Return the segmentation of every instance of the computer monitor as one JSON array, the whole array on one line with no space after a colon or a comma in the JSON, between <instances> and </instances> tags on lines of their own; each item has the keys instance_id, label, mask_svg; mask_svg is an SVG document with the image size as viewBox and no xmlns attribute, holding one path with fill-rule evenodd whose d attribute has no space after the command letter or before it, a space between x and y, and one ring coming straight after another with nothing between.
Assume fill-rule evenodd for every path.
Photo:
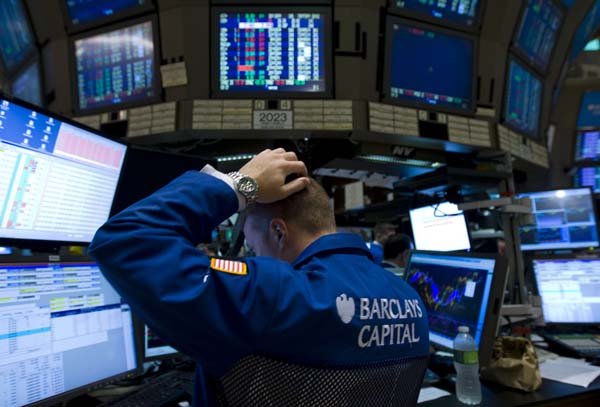
<instances>
[{"instance_id":1,"label":"computer monitor","mask_svg":"<svg viewBox=\"0 0 600 407\"><path fill-rule=\"evenodd\" d=\"M148 11L153 10L154 5L152 0L105 0L101 1L79 0L61 0L61 3L67 24L67 28L69 32L81 31L81 30L95 26L101 25Z\"/></svg>"},{"instance_id":2,"label":"computer monitor","mask_svg":"<svg viewBox=\"0 0 600 407\"><path fill-rule=\"evenodd\" d=\"M574 176L574 186L579 188L582 187L591 188L594 193L600 193L600 167L583 167L577 169Z\"/></svg>"},{"instance_id":3,"label":"computer monitor","mask_svg":"<svg viewBox=\"0 0 600 407\"><path fill-rule=\"evenodd\" d=\"M12 73L17 69L34 53L35 47L35 39L33 35L26 10L22 0L6 0L0 2L0 63L6 75Z\"/></svg>"},{"instance_id":4,"label":"computer monitor","mask_svg":"<svg viewBox=\"0 0 600 407\"><path fill-rule=\"evenodd\" d=\"M35 60L13 79L11 85L11 94L15 97L37 106L43 107L42 79L39 61Z\"/></svg>"},{"instance_id":5,"label":"computer monitor","mask_svg":"<svg viewBox=\"0 0 600 407\"><path fill-rule=\"evenodd\" d=\"M576 189L568 189L519 194L519 198L531 198L533 215L537 224L530 226L524 226L520 228L521 250L528 251L579 249L597 247L599 243L595 212L590 188L578 188Z\"/></svg>"},{"instance_id":6,"label":"computer monitor","mask_svg":"<svg viewBox=\"0 0 600 407\"><path fill-rule=\"evenodd\" d=\"M415 251L411 255L405 274L405 281L415 289L422 299L428 314L430 331L429 336L430 341L434 346L444 349L453 349L453 341L457 334L459 326L467 326L479 349L480 364L485 365L490 357L498 325L498 316L506 283L507 265L505 259L473 254L453 254Z\"/></svg>"},{"instance_id":7,"label":"computer monitor","mask_svg":"<svg viewBox=\"0 0 600 407\"><path fill-rule=\"evenodd\" d=\"M514 57L509 57L504 99L504 108L503 112L504 124L516 131L533 138L539 138L539 129L543 87L542 80L531 70L527 68Z\"/></svg>"},{"instance_id":8,"label":"computer monitor","mask_svg":"<svg viewBox=\"0 0 600 407\"><path fill-rule=\"evenodd\" d=\"M178 354L178 351L169 345L152 331L148 326L144 325L144 361L149 361L173 357Z\"/></svg>"},{"instance_id":9,"label":"computer monitor","mask_svg":"<svg viewBox=\"0 0 600 407\"><path fill-rule=\"evenodd\" d=\"M75 109L77 114L86 114L94 112L112 111L142 104L148 104L159 101L162 97L159 70L160 65L157 17L145 17L134 21L130 21L76 36L71 39L71 49L73 53L74 69L73 76L76 80L75 93Z\"/></svg>"},{"instance_id":10,"label":"computer monitor","mask_svg":"<svg viewBox=\"0 0 600 407\"><path fill-rule=\"evenodd\" d=\"M0 96L0 175L0 243L17 239L21 245L27 240L45 244L49 241L59 243L89 243L96 231L108 218L126 152L126 146L103 137L94 131L28 104Z\"/></svg>"},{"instance_id":11,"label":"computer monitor","mask_svg":"<svg viewBox=\"0 0 600 407\"><path fill-rule=\"evenodd\" d=\"M600 259L596 258L590 259L580 259L572 257L543 258L533 259L533 268L538 290L542 303L542 309L545 322L549 324L600 324Z\"/></svg>"},{"instance_id":12,"label":"computer monitor","mask_svg":"<svg viewBox=\"0 0 600 407\"><path fill-rule=\"evenodd\" d=\"M65 258L56 261L45 258L32 258L20 257L9 260L1 259L0 268L0 293L0 399L12 406L35 404L54 405L110 381L134 375L139 372L136 356L133 325L130 308L104 278L97 264L87 257Z\"/></svg>"},{"instance_id":13,"label":"computer monitor","mask_svg":"<svg viewBox=\"0 0 600 407\"><path fill-rule=\"evenodd\" d=\"M577 134L575 150L575 161L588 160L600 160L600 130L595 130L593 131L586 131L578 132Z\"/></svg>"},{"instance_id":14,"label":"computer monitor","mask_svg":"<svg viewBox=\"0 0 600 407\"><path fill-rule=\"evenodd\" d=\"M462 29L474 29L479 22L482 9L483 0L434 1L412 0L393 0L391 3L391 11L406 14L407 16L425 20L430 22L439 23Z\"/></svg>"},{"instance_id":15,"label":"computer monitor","mask_svg":"<svg viewBox=\"0 0 600 407\"><path fill-rule=\"evenodd\" d=\"M600 128L600 92L596 91L589 91L583 93L579 108L579 111L576 128L580 129Z\"/></svg>"},{"instance_id":16,"label":"computer monitor","mask_svg":"<svg viewBox=\"0 0 600 407\"><path fill-rule=\"evenodd\" d=\"M562 7L553 0L527 0L524 4L520 20L515 33L515 37L513 42L514 50L540 72L545 73L551 58L552 53L555 47L557 39L565 17L565 12Z\"/></svg>"},{"instance_id":17,"label":"computer monitor","mask_svg":"<svg viewBox=\"0 0 600 407\"><path fill-rule=\"evenodd\" d=\"M438 204L411 210L410 209L409 215L414 238L415 246L417 250L425 250L445 252L450 251L462 251L471 249L468 229L465 217L463 212L458 210L457 205L446 202Z\"/></svg>"},{"instance_id":18,"label":"computer monitor","mask_svg":"<svg viewBox=\"0 0 600 407\"><path fill-rule=\"evenodd\" d=\"M389 103L413 106L437 110L464 113L471 113L475 110L476 98L475 92L477 44L476 38L469 35L422 24L388 15L386 33L383 84L383 100Z\"/></svg>"},{"instance_id":19,"label":"computer monitor","mask_svg":"<svg viewBox=\"0 0 600 407\"><path fill-rule=\"evenodd\" d=\"M593 34L600 28L600 0L594 0L590 6L584 18L579 25L572 38L568 55L569 62L572 62L579 54L583 50Z\"/></svg>"},{"instance_id":20,"label":"computer monitor","mask_svg":"<svg viewBox=\"0 0 600 407\"><path fill-rule=\"evenodd\" d=\"M575 0L561 0L563 5L568 8L569 8L574 4Z\"/></svg>"},{"instance_id":21,"label":"computer monitor","mask_svg":"<svg viewBox=\"0 0 600 407\"><path fill-rule=\"evenodd\" d=\"M333 96L331 7L305 6L273 7L267 6L212 7L212 61L211 78L212 94L217 97L320 98Z\"/></svg>"}]
</instances>

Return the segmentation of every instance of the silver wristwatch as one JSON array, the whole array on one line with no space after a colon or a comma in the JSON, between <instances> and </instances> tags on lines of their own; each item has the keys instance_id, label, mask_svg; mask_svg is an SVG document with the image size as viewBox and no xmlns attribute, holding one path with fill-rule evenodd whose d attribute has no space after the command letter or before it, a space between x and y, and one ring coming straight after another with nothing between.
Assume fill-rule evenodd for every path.
<instances>
[{"instance_id":1,"label":"silver wristwatch","mask_svg":"<svg viewBox=\"0 0 600 407\"><path fill-rule=\"evenodd\" d=\"M251 205L257 201L259 188L257 182L253 178L235 171L226 174L233 179L235 186L237 190L246 200L246 205Z\"/></svg>"}]
</instances>

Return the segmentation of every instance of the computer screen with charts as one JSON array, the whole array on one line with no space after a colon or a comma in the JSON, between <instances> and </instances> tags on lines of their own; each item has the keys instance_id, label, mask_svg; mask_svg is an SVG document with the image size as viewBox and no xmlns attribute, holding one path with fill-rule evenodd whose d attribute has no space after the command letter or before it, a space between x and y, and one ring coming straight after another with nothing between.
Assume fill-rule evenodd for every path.
<instances>
[{"instance_id":1,"label":"computer screen with charts","mask_svg":"<svg viewBox=\"0 0 600 407\"><path fill-rule=\"evenodd\" d=\"M597 247L599 243L595 212L590 188L570 189L519 194L519 197L526 197L531 199L534 218L536 223L529 226L520 227L521 249L525 251L538 250L552 250Z\"/></svg>"},{"instance_id":2,"label":"computer screen with charts","mask_svg":"<svg viewBox=\"0 0 600 407\"><path fill-rule=\"evenodd\" d=\"M522 133L535 139L539 137L539 129L543 89L542 80L531 70L514 58L509 58L509 63L506 82L506 88L504 98L504 121L506 125L514 130Z\"/></svg>"},{"instance_id":3,"label":"computer screen with charts","mask_svg":"<svg viewBox=\"0 0 600 407\"><path fill-rule=\"evenodd\" d=\"M533 259L533 268L539 294L542 300L542 309L545 322L552 324L600 324L600 259L579 259L571 257L556 257L558 258Z\"/></svg>"},{"instance_id":4,"label":"computer screen with charts","mask_svg":"<svg viewBox=\"0 0 600 407\"><path fill-rule=\"evenodd\" d=\"M463 212L458 210L457 205L447 202L411 210L409 214L416 249L419 250L442 251L442 252L468 250L471 248L467 224L465 217Z\"/></svg>"},{"instance_id":5,"label":"computer screen with charts","mask_svg":"<svg viewBox=\"0 0 600 407\"><path fill-rule=\"evenodd\" d=\"M496 331L499 308L505 283L507 267L504 260L490 257L468 254L451 254L414 251L411 256L405 275L406 280L417 292L421 297L427 310L430 328L429 338L432 344L448 349L453 349L453 341L457 334L459 326L468 326L480 350L480 358L488 358Z\"/></svg>"},{"instance_id":6,"label":"computer screen with charts","mask_svg":"<svg viewBox=\"0 0 600 407\"><path fill-rule=\"evenodd\" d=\"M131 310L104 278L96 263L85 257L65 259L55 262L42 259L21 257L13 260L3 260L0 264L0 402L7 402L9 406L20 406L36 402L57 403L84 392L95 385L134 374L138 371Z\"/></svg>"},{"instance_id":7,"label":"computer screen with charts","mask_svg":"<svg viewBox=\"0 0 600 407\"><path fill-rule=\"evenodd\" d=\"M126 146L103 137L93 131L27 104L0 97L0 241L11 239L62 242L89 243L96 231L108 218L126 152Z\"/></svg>"},{"instance_id":8,"label":"computer screen with charts","mask_svg":"<svg viewBox=\"0 0 600 407\"><path fill-rule=\"evenodd\" d=\"M576 143L575 150L575 161L586 160L593 160L595 161L600 160L600 131L595 130L593 131L582 131L577 133Z\"/></svg>"}]
</instances>

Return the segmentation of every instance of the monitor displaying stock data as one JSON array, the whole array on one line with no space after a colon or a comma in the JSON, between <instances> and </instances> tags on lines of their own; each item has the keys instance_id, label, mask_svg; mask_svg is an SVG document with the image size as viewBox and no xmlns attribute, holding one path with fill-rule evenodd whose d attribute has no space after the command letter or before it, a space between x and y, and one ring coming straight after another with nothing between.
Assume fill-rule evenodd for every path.
<instances>
[{"instance_id":1,"label":"monitor displaying stock data","mask_svg":"<svg viewBox=\"0 0 600 407\"><path fill-rule=\"evenodd\" d=\"M509 63L506 81L506 85L504 105L504 123L509 127L516 131L524 134L533 138L539 138L539 127L542 99L543 86L540 78L530 70L514 58L509 58Z\"/></svg>"},{"instance_id":2,"label":"monitor displaying stock data","mask_svg":"<svg viewBox=\"0 0 600 407\"><path fill-rule=\"evenodd\" d=\"M580 129L596 128L600 128L600 92L596 91L587 91L583 93L579 109L576 127Z\"/></svg>"},{"instance_id":3,"label":"monitor displaying stock data","mask_svg":"<svg viewBox=\"0 0 600 407\"><path fill-rule=\"evenodd\" d=\"M255 6L257 7L239 7L213 7L212 12L213 35L212 40L213 59L212 68L212 93L219 96L246 97L254 96L280 97L327 97L332 95L331 8L321 7L293 7L279 8Z\"/></svg>"},{"instance_id":4,"label":"monitor displaying stock data","mask_svg":"<svg viewBox=\"0 0 600 407\"><path fill-rule=\"evenodd\" d=\"M575 161L586 160L600 160L600 131L586 131L584 132L579 132L577 133L575 149Z\"/></svg>"},{"instance_id":5,"label":"monitor displaying stock data","mask_svg":"<svg viewBox=\"0 0 600 407\"><path fill-rule=\"evenodd\" d=\"M600 324L600 259L554 258L548 259L533 259L533 268L539 294L542 301L542 309L545 322L552 324Z\"/></svg>"},{"instance_id":6,"label":"monitor displaying stock data","mask_svg":"<svg viewBox=\"0 0 600 407\"><path fill-rule=\"evenodd\" d=\"M76 99L76 110L81 113L116 110L125 107L149 103L160 100L161 95L159 70L156 18L144 19L102 32L96 32L75 37L72 44L75 57Z\"/></svg>"},{"instance_id":7,"label":"monitor displaying stock data","mask_svg":"<svg viewBox=\"0 0 600 407\"><path fill-rule=\"evenodd\" d=\"M467 223L463 212L458 210L457 205L448 202L444 202L436 205L410 210L409 214L414 237L415 246L417 250L425 250L446 252L449 251L462 251L471 249Z\"/></svg>"},{"instance_id":8,"label":"monitor displaying stock data","mask_svg":"<svg viewBox=\"0 0 600 407\"><path fill-rule=\"evenodd\" d=\"M513 44L515 49L520 55L541 72L546 72L559 33L565 16L563 9L552 0L527 0L524 4L524 8L518 26Z\"/></svg>"},{"instance_id":9,"label":"monitor displaying stock data","mask_svg":"<svg viewBox=\"0 0 600 407\"><path fill-rule=\"evenodd\" d=\"M519 198L531 198L534 217L536 224L528 226L522 226L520 230L521 250L526 251L536 250L541 251L548 250L581 249L599 246L598 234L595 211L590 188L578 188L576 189L569 189L520 194Z\"/></svg>"},{"instance_id":10,"label":"monitor displaying stock data","mask_svg":"<svg viewBox=\"0 0 600 407\"><path fill-rule=\"evenodd\" d=\"M587 187L592 189L594 193L600 193L600 167L583 167L577 169L574 178L574 187Z\"/></svg>"},{"instance_id":11,"label":"monitor displaying stock data","mask_svg":"<svg viewBox=\"0 0 600 407\"><path fill-rule=\"evenodd\" d=\"M476 39L468 35L420 24L394 17L388 17L386 40L384 79L384 99L390 103L407 105L459 112L473 112L475 108L475 73Z\"/></svg>"},{"instance_id":12,"label":"monitor displaying stock data","mask_svg":"<svg viewBox=\"0 0 600 407\"><path fill-rule=\"evenodd\" d=\"M14 78L11 84L11 92L13 96L30 103L41 107L43 105L42 98L43 98L42 91L42 81L39 61L35 61L27 67L19 74Z\"/></svg>"},{"instance_id":13,"label":"monitor displaying stock data","mask_svg":"<svg viewBox=\"0 0 600 407\"><path fill-rule=\"evenodd\" d=\"M418 0L394 0L391 2L393 11L397 11L410 16L427 20L436 21L455 26L470 28L476 25L479 19L481 6L484 0L456 0L452 1L444 0L432 0L428 1Z\"/></svg>"},{"instance_id":14,"label":"monitor displaying stock data","mask_svg":"<svg viewBox=\"0 0 600 407\"><path fill-rule=\"evenodd\" d=\"M23 64L28 57L31 56L35 48L35 41L22 0L4 0L0 2L0 63L6 72L12 72L22 64Z\"/></svg>"},{"instance_id":15,"label":"monitor displaying stock data","mask_svg":"<svg viewBox=\"0 0 600 407\"><path fill-rule=\"evenodd\" d=\"M0 239L17 239L62 242L89 243L97 230L108 218L126 152L126 146L110 140L76 125L68 123L11 100L0 99Z\"/></svg>"},{"instance_id":16,"label":"monitor displaying stock data","mask_svg":"<svg viewBox=\"0 0 600 407\"><path fill-rule=\"evenodd\" d=\"M102 24L142 12L153 9L154 5L152 0L104 0L100 1L94 0L61 0L66 11L68 24L70 31L85 28L94 25Z\"/></svg>"},{"instance_id":17,"label":"monitor displaying stock data","mask_svg":"<svg viewBox=\"0 0 600 407\"><path fill-rule=\"evenodd\" d=\"M132 317L130 309L104 278L97 264L86 258L81 258L51 262L24 257L17 260L0 262L0 406L21 406L39 402L54 405L89 389L92 384L97 384L138 372Z\"/></svg>"}]
</instances>

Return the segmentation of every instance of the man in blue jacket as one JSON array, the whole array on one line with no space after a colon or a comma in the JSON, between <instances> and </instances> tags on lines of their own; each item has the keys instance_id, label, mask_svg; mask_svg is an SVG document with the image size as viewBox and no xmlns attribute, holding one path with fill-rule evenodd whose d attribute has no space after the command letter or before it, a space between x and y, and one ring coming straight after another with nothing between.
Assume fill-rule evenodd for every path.
<instances>
[{"instance_id":1,"label":"man in blue jacket","mask_svg":"<svg viewBox=\"0 0 600 407\"><path fill-rule=\"evenodd\" d=\"M334 405L370 405L351 395L352 401L340 399L350 384L347 378L337 381L344 391L334 393L336 386L322 381L303 381L313 370L304 370L305 374L293 376L293 384L283 393L269 394L282 375L272 375L260 394L239 396L239 392L254 389L257 381L244 380L250 375L260 375L260 369L239 369L251 358L285 363L285 369L295 366L336 369L334 375L342 371L367 366L397 366L398 361L426 360L428 353L428 326L424 306L415 291L391 273L383 273L358 235L335 233L334 217L325 191L307 176L306 166L293 153L279 149L263 151L237 172L225 175L208 166L198 172L188 172L154 194L113 217L97 233L89 249L107 278L133 309L162 338L198 362L195 405L265 405L267 397L270 405L320 405L319 398L334 397ZM200 242L208 240L214 228L234 213L247 207L248 214L244 229L247 241L258 257L241 259L209 258L194 247ZM391 398L375 388L378 382L388 394L402 389L402 381L413 383L405 398L413 404L424 372L424 363L419 363L419 369L406 368L408 376L402 378L398 369L393 370L394 383L380 379L363 382L380 397ZM305 385L308 390L292 400L286 393L299 392ZM297 178L286 184L285 179L293 173ZM318 386L326 386L322 393L315 393Z\"/></svg>"}]
</instances>

